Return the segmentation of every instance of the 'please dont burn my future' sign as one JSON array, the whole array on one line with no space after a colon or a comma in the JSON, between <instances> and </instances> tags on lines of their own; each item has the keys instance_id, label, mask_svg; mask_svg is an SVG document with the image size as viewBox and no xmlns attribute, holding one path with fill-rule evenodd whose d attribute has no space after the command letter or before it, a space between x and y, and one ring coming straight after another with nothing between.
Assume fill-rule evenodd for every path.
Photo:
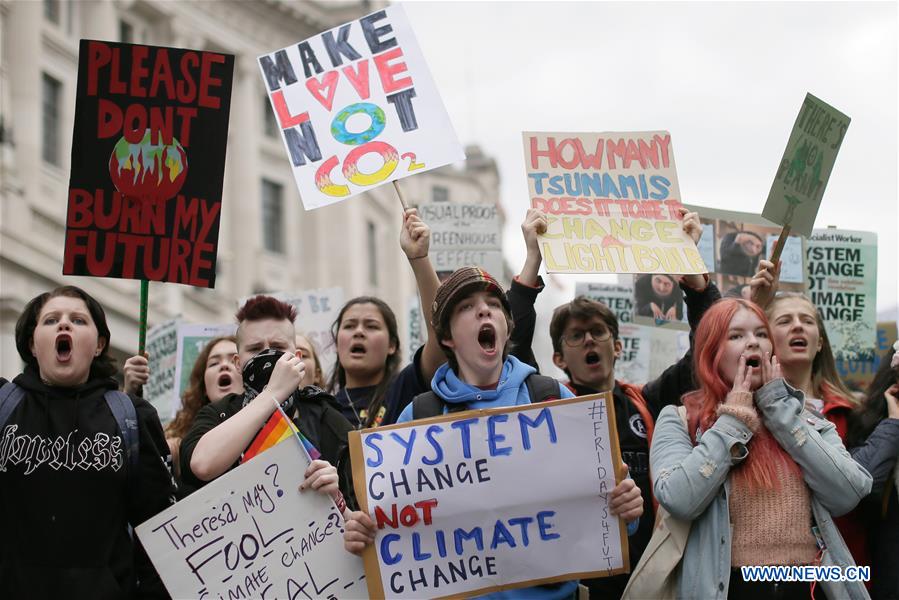
<instances>
[{"instance_id":1,"label":"'please dont burn my future' sign","mask_svg":"<svg viewBox=\"0 0 899 600\"><path fill-rule=\"evenodd\" d=\"M234 56L219 53L89 40L80 41L78 82L68 203L64 274L165 281L214 288Z\"/></svg>"}]
</instances>

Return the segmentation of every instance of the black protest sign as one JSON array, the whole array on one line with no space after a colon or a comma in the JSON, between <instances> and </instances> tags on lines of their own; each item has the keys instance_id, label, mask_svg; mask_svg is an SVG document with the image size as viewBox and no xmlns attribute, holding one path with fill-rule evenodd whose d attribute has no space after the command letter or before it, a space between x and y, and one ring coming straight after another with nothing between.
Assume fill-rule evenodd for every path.
<instances>
[{"instance_id":1,"label":"black protest sign","mask_svg":"<svg viewBox=\"0 0 899 600\"><path fill-rule=\"evenodd\" d=\"M176 282L202 287L214 287L234 56L212 52L86 40L81 40L63 274Z\"/></svg>"}]
</instances>

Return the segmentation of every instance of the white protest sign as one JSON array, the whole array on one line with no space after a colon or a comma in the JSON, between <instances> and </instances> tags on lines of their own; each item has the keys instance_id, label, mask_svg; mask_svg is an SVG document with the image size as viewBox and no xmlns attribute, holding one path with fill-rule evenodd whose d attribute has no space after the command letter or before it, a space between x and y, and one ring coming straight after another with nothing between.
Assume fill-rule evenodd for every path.
<instances>
[{"instance_id":1,"label":"white protest sign","mask_svg":"<svg viewBox=\"0 0 899 600\"><path fill-rule=\"evenodd\" d=\"M609 512L609 500L621 463L610 393L532 405L466 412L349 434L357 497L380 528L364 558L369 592L372 598L469 597L491 591L626 572L628 567L626 526Z\"/></svg>"},{"instance_id":2,"label":"white protest sign","mask_svg":"<svg viewBox=\"0 0 899 600\"><path fill-rule=\"evenodd\" d=\"M336 349L331 332L331 328L344 302L344 292L342 287L334 287L290 292L264 293L295 307L298 314L294 323L297 333L309 338L315 349L325 378L327 380L336 363ZM242 306L250 297L240 299L238 305Z\"/></svg>"},{"instance_id":3,"label":"white protest sign","mask_svg":"<svg viewBox=\"0 0 899 600\"><path fill-rule=\"evenodd\" d=\"M417 294L407 299L407 312L409 320L409 331L407 349L407 356L408 362L411 362L417 349L425 343L427 338L427 331L420 305L420 300Z\"/></svg>"},{"instance_id":4,"label":"white protest sign","mask_svg":"<svg viewBox=\"0 0 899 600\"><path fill-rule=\"evenodd\" d=\"M137 527L136 532L167 589L174 598L364 598L365 586L362 561L343 549L343 520L330 498L312 491L300 493L298 489L309 461L295 438L289 438L219 478Z\"/></svg>"},{"instance_id":5,"label":"white protest sign","mask_svg":"<svg viewBox=\"0 0 899 600\"><path fill-rule=\"evenodd\" d=\"M807 258L809 294L824 321L836 360L874 360L876 344L877 233L831 229L816 229L808 240Z\"/></svg>"},{"instance_id":6,"label":"white protest sign","mask_svg":"<svg viewBox=\"0 0 899 600\"><path fill-rule=\"evenodd\" d=\"M429 255L436 271L453 271L464 266L478 266L497 277L501 276L503 270L502 239L498 208L495 204L466 204L450 202L423 203L419 208L419 213L423 221L431 227L431 234Z\"/></svg>"},{"instance_id":7,"label":"white protest sign","mask_svg":"<svg viewBox=\"0 0 899 600\"><path fill-rule=\"evenodd\" d=\"M175 373L174 380L177 387L176 392L172 399L172 408L171 413L173 417L181 405L181 398L183 394L189 387L190 374L199 355L210 340L220 336L233 335L237 328L237 324L195 324L179 323L177 331L177 346L175 362Z\"/></svg>"},{"instance_id":8,"label":"white protest sign","mask_svg":"<svg viewBox=\"0 0 899 600\"><path fill-rule=\"evenodd\" d=\"M806 237L811 235L821 200L850 121L849 117L811 94L807 94L795 122L761 216L777 224L791 226L793 232Z\"/></svg>"},{"instance_id":9,"label":"white protest sign","mask_svg":"<svg viewBox=\"0 0 899 600\"><path fill-rule=\"evenodd\" d=\"M629 285L583 282L576 282L575 287L575 296L583 296L604 304L614 313L620 325L634 322L634 290L633 285Z\"/></svg>"},{"instance_id":10,"label":"white protest sign","mask_svg":"<svg viewBox=\"0 0 899 600\"><path fill-rule=\"evenodd\" d=\"M143 387L143 397L155 407L162 421L167 421L171 416L172 402L177 399L175 387L176 377L177 340L178 318L153 326L147 333L145 350L148 355L150 373L148 381Z\"/></svg>"},{"instance_id":11,"label":"white protest sign","mask_svg":"<svg viewBox=\"0 0 899 600\"><path fill-rule=\"evenodd\" d=\"M379 185L461 160L465 157L402 6L391 6L282 49L260 56L258 61L285 145L302 201L307 210L333 204Z\"/></svg>"}]
</instances>

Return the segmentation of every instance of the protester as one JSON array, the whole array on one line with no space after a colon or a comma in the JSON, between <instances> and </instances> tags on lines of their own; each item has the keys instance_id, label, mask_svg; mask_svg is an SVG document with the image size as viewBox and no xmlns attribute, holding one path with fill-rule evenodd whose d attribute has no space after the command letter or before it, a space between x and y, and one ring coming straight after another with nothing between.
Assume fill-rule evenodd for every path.
<instances>
[{"instance_id":1,"label":"protester","mask_svg":"<svg viewBox=\"0 0 899 600\"><path fill-rule=\"evenodd\" d=\"M780 272L770 261L760 261L760 271L752 278L753 300L765 310L772 329L774 351L780 363L785 380L792 386L803 392L806 404L833 423L840 437L848 447L847 436L850 415L857 406L855 398L839 377L829 339L822 319L814 304L804 295L793 292L777 292ZM857 564L870 565L864 512L861 508L835 520ZM872 465L861 462L864 468L873 471ZM862 460L870 455L861 454Z\"/></svg>"},{"instance_id":2,"label":"protester","mask_svg":"<svg viewBox=\"0 0 899 600\"><path fill-rule=\"evenodd\" d=\"M432 382L432 393L419 396L400 414L399 423L434 415L462 410L524 405L533 402L528 381L536 370L509 355L510 328L512 323L509 302L499 283L481 268L467 267L455 271L437 290L432 319L433 329L448 362L437 369ZM610 494L610 513L635 524L644 510L639 489L629 477L616 486ZM345 540L347 550L358 554L374 539L375 529L370 517L363 512L354 512L347 522ZM577 586L574 581L494 593L484 596L492 598L569 598ZM573 397L572 393L559 383L553 381L555 398ZM629 527L629 534L637 529Z\"/></svg>"},{"instance_id":3,"label":"protester","mask_svg":"<svg viewBox=\"0 0 899 600\"><path fill-rule=\"evenodd\" d=\"M854 459L868 469L873 478L872 490L857 509L864 516L865 536L871 569L871 595L874 600L899 598L899 571L895 568L899 555L899 470L896 463L899 458L899 354L892 348L884 356L863 402L850 416L846 442Z\"/></svg>"},{"instance_id":4,"label":"protester","mask_svg":"<svg viewBox=\"0 0 899 600\"><path fill-rule=\"evenodd\" d=\"M181 407L177 412L175 417L164 429L175 472L176 481L180 482L180 469L179 452L182 439L190 429L199 410L208 403L217 401L229 394L243 392L243 383L237 360L236 336L218 336L208 341L195 361L189 377L187 390L183 393ZM148 382L150 373L148 360L146 356L135 355L126 360L123 370L124 376L124 390L129 394L140 395L141 387Z\"/></svg>"},{"instance_id":5,"label":"protester","mask_svg":"<svg viewBox=\"0 0 899 600\"><path fill-rule=\"evenodd\" d=\"M676 571L677 598L756 598L809 599L809 582L745 582L739 567L757 565L851 565L852 558L830 516L848 513L871 489L871 476L849 456L832 424L805 409L803 393L784 382L765 315L755 304L739 299L722 299L707 311L695 333L695 370L700 389L684 398L684 408L669 406L661 410L650 454L656 500L675 518L692 522L683 556ZM861 582L817 582L830 598L867 598ZM827 548L819 555L818 539Z\"/></svg>"},{"instance_id":6,"label":"protester","mask_svg":"<svg viewBox=\"0 0 899 600\"><path fill-rule=\"evenodd\" d=\"M324 389L326 386L324 375L321 365L320 359L310 339L306 336L298 332L295 338L295 345L301 359L305 364L306 370L312 374L311 385Z\"/></svg>"},{"instance_id":7,"label":"protester","mask_svg":"<svg viewBox=\"0 0 899 600\"><path fill-rule=\"evenodd\" d=\"M637 485L643 493L644 513L637 532L628 538L631 567L636 565L653 532L654 512L649 473L649 445L654 421L662 407L668 403L677 402L681 395L695 388L692 371L692 350L655 380L641 387L616 381L614 371L615 364L622 351L618 319L606 305L584 297L579 297L555 309L550 325L554 364L569 377L568 387L578 396L607 391L612 392L621 455ZM512 333L519 355L524 353L523 347L530 348L533 335L533 322L524 315L534 315L534 302L543 285L538 273L541 261L536 235L546 228L546 215L534 209L529 209L522 226L527 252L525 263L508 296L517 320L531 327ZM684 276L678 292L686 297L688 319L692 330L697 326L703 314L720 296L717 288L702 275ZM629 579L628 574L583 581L594 598L620 597ZM702 234L698 214L684 210L679 211L685 233L696 242Z\"/></svg>"},{"instance_id":8,"label":"protester","mask_svg":"<svg viewBox=\"0 0 899 600\"><path fill-rule=\"evenodd\" d=\"M11 383L0 378L0 444L0 598L164 598L168 596L153 566L129 530L172 504L172 478L162 456L168 454L162 428L154 408L147 401L118 392L113 360L109 357L110 333L102 306L82 289L64 285L29 301L15 325L16 348L26 367Z\"/></svg>"},{"instance_id":9,"label":"protester","mask_svg":"<svg viewBox=\"0 0 899 600\"><path fill-rule=\"evenodd\" d=\"M636 306L635 315L640 316L650 317L660 321L670 321L681 320L683 316L683 300L674 277L666 274L646 274L637 277L635 281L635 289L634 293Z\"/></svg>"},{"instance_id":10,"label":"protester","mask_svg":"<svg viewBox=\"0 0 899 600\"><path fill-rule=\"evenodd\" d=\"M755 274L765 246L762 238L753 231L735 231L727 234L721 239L719 250L719 272L724 274L751 277Z\"/></svg>"},{"instance_id":11,"label":"protester","mask_svg":"<svg viewBox=\"0 0 899 600\"><path fill-rule=\"evenodd\" d=\"M429 389L428 383L439 365L445 361L428 324L428 342L415 353L410 364L400 370L400 343L396 318L389 306L378 298L364 296L351 299L342 307L332 328L332 333L337 351L337 361L329 385L345 417L356 428L392 424L413 397ZM409 261L417 282L424 316L428 323L432 303L439 281L428 256L431 230L419 217L416 209L409 209L403 216L400 244Z\"/></svg>"},{"instance_id":12,"label":"protester","mask_svg":"<svg viewBox=\"0 0 899 600\"><path fill-rule=\"evenodd\" d=\"M230 394L201 408L192 427L182 441L180 458L183 485L192 491L237 466L242 455L279 405L302 433L321 454L321 459L312 461L305 473L306 478L300 489L312 489L337 497L338 487L348 497L352 497L346 434L351 428L333 404L332 397L322 390L311 385L314 375L296 349L295 308L270 296L256 296L247 301L235 316L238 322L237 342L238 358L243 372L244 392Z\"/></svg>"}]
</instances>

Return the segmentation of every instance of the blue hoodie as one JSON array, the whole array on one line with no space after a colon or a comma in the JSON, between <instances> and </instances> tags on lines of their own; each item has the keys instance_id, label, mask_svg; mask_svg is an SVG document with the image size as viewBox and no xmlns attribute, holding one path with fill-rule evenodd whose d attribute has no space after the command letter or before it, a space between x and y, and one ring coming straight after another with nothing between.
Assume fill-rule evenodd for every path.
<instances>
[{"instance_id":1,"label":"blue hoodie","mask_svg":"<svg viewBox=\"0 0 899 600\"><path fill-rule=\"evenodd\" d=\"M493 390L484 390L460 380L446 362L436 372L431 383L432 390L447 403L468 403L470 409L491 408L531 404L525 380L529 375L536 372L534 368L521 362L517 358L510 356L505 360L497 388ZM572 597L577 588L577 580L559 583L497 592L478 597L491 600L522 599L559 600ZM412 421L412 404L409 403L398 418L397 424ZM570 398L574 395L568 388L559 384L559 398Z\"/></svg>"}]
</instances>

